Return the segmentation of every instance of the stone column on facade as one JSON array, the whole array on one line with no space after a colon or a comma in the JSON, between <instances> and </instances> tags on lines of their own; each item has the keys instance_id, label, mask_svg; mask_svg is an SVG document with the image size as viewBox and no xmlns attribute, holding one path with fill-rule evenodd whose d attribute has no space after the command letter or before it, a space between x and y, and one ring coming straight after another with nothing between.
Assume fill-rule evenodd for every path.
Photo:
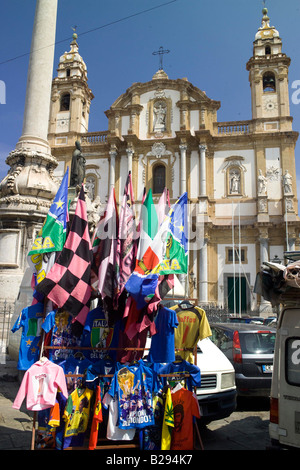
<instances>
[{"instance_id":1,"label":"stone column on facade","mask_svg":"<svg viewBox=\"0 0 300 470\"><path fill-rule=\"evenodd\" d=\"M181 190L181 194L182 194L187 190L186 185L186 154L187 146L186 144L182 144L178 147L180 148L181 156L181 161L180 159L181 165L181 184L180 186Z\"/></svg>"},{"instance_id":2,"label":"stone column on facade","mask_svg":"<svg viewBox=\"0 0 300 470\"><path fill-rule=\"evenodd\" d=\"M128 162L128 173L131 172L132 174L132 165L134 150L131 148L127 148L126 150Z\"/></svg>"},{"instance_id":3,"label":"stone column on facade","mask_svg":"<svg viewBox=\"0 0 300 470\"><path fill-rule=\"evenodd\" d=\"M117 153L118 152L114 149L113 149L109 151L110 159L110 167L109 172L110 176L109 187L109 194L111 190L111 188L115 186L115 164Z\"/></svg>"},{"instance_id":4,"label":"stone column on facade","mask_svg":"<svg viewBox=\"0 0 300 470\"><path fill-rule=\"evenodd\" d=\"M198 271L199 285L199 301L203 303L207 303L208 299L208 257L207 253L208 249L208 237L204 237L202 246L200 247L199 252L199 267Z\"/></svg>"},{"instance_id":5,"label":"stone column on facade","mask_svg":"<svg viewBox=\"0 0 300 470\"><path fill-rule=\"evenodd\" d=\"M269 248L268 229L261 229L260 232L259 236L260 250L260 262L261 266L262 266L264 262L269 261L269 256L268 252ZM264 299L263 295L261 298L259 309L260 312L267 312L272 313L272 307L270 302Z\"/></svg>"},{"instance_id":6,"label":"stone column on facade","mask_svg":"<svg viewBox=\"0 0 300 470\"><path fill-rule=\"evenodd\" d=\"M200 196L206 196L206 146L202 144L199 145L200 157Z\"/></svg>"}]
</instances>

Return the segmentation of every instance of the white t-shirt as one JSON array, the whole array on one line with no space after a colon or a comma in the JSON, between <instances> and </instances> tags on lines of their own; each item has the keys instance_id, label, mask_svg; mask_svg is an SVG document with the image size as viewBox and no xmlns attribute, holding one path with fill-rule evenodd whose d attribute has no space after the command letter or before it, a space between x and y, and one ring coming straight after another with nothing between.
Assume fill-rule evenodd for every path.
<instances>
[{"instance_id":1,"label":"white t-shirt","mask_svg":"<svg viewBox=\"0 0 300 470\"><path fill-rule=\"evenodd\" d=\"M118 399L113 398L110 394L106 393L103 398L102 403L105 408L109 408L109 412L107 428L107 433L106 438L112 440L131 440L134 438L136 430L134 428L128 429L121 429L117 426L118 418Z\"/></svg>"}]
</instances>

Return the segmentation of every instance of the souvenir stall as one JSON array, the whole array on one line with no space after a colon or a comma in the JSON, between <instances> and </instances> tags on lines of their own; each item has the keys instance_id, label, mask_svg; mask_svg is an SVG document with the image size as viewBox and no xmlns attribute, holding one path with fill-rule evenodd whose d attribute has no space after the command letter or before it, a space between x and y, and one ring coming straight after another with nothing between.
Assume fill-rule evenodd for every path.
<instances>
[{"instance_id":1,"label":"souvenir stall","mask_svg":"<svg viewBox=\"0 0 300 470\"><path fill-rule=\"evenodd\" d=\"M40 282L33 282L33 303L22 311L11 331L22 329L18 367L25 372L12 407L19 409L25 399L27 409L34 411L31 449L50 449L54 450L132 448L143 450L183 450L204 449L197 422L201 419L195 389L201 385L201 373L197 363L197 342L211 334L205 312L189 299L180 300L170 307L165 307L163 299L173 286L173 273L151 270L149 256L140 256L143 243L139 237L139 245L135 252L135 242L132 237L131 267L123 254L117 262L119 277L123 282L112 282L111 268L117 265L110 262L106 243L110 243L110 254L122 253L119 249L121 237L105 239L98 236L108 217L116 215L114 193L108 202L108 207L91 240L89 236L84 197L82 186L70 229L66 232L63 248L56 253L50 269ZM121 209L119 223L129 209L128 200L129 174L124 193L127 203ZM142 265L144 274L136 276L139 284L135 281L136 267ZM160 264L167 258L158 256ZM176 206L169 213L176 213ZM154 252L152 241L149 245Z\"/></svg>"}]
</instances>

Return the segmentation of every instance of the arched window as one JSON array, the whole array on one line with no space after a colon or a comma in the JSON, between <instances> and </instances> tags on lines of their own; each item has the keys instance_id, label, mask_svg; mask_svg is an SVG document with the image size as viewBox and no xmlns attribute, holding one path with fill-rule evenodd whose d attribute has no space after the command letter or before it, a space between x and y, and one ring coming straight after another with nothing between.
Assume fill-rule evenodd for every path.
<instances>
[{"instance_id":1,"label":"arched window","mask_svg":"<svg viewBox=\"0 0 300 470\"><path fill-rule=\"evenodd\" d=\"M158 194L162 193L166 185L165 182L166 173L166 169L164 165L160 164L157 164L153 169L153 192L154 194Z\"/></svg>"},{"instance_id":2,"label":"arched window","mask_svg":"<svg viewBox=\"0 0 300 470\"><path fill-rule=\"evenodd\" d=\"M275 76L273 72L266 72L263 76L263 90L264 92L269 91L275 91L276 89L276 87Z\"/></svg>"},{"instance_id":3,"label":"arched window","mask_svg":"<svg viewBox=\"0 0 300 470\"><path fill-rule=\"evenodd\" d=\"M65 93L61 98L60 105L60 111L68 111L70 108L70 95L69 93Z\"/></svg>"}]
</instances>

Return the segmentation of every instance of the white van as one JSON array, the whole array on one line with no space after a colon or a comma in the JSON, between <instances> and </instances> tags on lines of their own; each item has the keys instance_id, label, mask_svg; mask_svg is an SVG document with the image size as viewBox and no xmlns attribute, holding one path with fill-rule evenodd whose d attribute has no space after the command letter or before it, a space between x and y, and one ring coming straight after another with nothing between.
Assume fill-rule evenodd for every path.
<instances>
[{"instance_id":1,"label":"white van","mask_svg":"<svg viewBox=\"0 0 300 470\"><path fill-rule=\"evenodd\" d=\"M235 372L231 363L223 353L208 337L198 342L197 353L197 365L200 369L201 377L201 387L196 389L197 398L200 406L201 416L200 424L207 424L212 421L222 419L230 415L236 408L236 398L237 394L235 382Z\"/></svg>"},{"instance_id":2,"label":"white van","mask_svg":"<svg viewBox=\"0 0 300 470\"><path fill-rule=\"evenodd\" d=\"M276 337L271 391L270 414L269 433L272 444L276 447L300 448L300 308L285 307L280 314L277 325L277 332Z\"/></svg>"}]
</instances>

